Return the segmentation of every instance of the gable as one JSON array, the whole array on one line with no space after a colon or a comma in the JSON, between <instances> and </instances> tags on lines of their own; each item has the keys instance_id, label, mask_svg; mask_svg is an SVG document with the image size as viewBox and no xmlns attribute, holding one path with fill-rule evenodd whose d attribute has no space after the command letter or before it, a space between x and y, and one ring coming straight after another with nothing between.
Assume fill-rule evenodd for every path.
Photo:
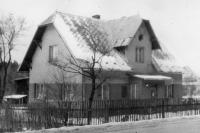
<instances>
[{"instance_id":1,"label":"gable","mask_svg":"<svg viewBox=\"0 0 200 133\"><path fill-rule=\"evenodd\" d=\"M58 52L58 53L57 57L61 60L63 55L64 56L67 57L71 57L71 55L66 46L53 24L49 24L46 29L42 37L42 41L41 46L43 48L37 47L32 57L32 69L29 70L30 75L30 79L29 82L32 83L37 83L50 82L54 82L52 81L56 79L54 76L58 75L60 70L49 62L49 48L52 46L57 46ZM60 54L61 53L63 54Z\"/></svg>"},{"instance_id":2,"label":"gable","mask_svg":"<svg viewBox=\"0 0 200 133\"><path fill-rule=\"evenodd\" d=\"M22 62L22 63L19 68L18 71L30 71L28 70L32 67L30 65L32 61L32 56L33 56L35 51L38 46L38 43L42 42L41 41L41 39L47 27L48 26L42 26L38 27L38 28L34 36L28 49Z\"/></svg>"},{"instance_id":3,"label":"gable","mask_svg":"<svg viewBox=\"0 0 200 133\"><path fill-rule=\"evenodd\" d=\"M180 66L178 62L175 58L172 58L173 54L170 54L170 52L166 52L166 50L160 42L156 36L149 21L142 19L139 15L128 17L124 17L120 19L107 21L90 18L77 16L59 12L55 12L55 13L45 20L41 24L38 28L29 47L21 65L18 70L21 71L29 71L30 65L35 51L38 46L38 42L40 42L43 35L45 31L47 26L52 23L55 25L56 29L71 53L75 58L83 60L87 60L92 55L88 50L87 45L79 46L77 42L74 38L71 33L68 32L70 27L66 26L66 21L70 21L74 18L76 22L77 20L82 19L93 21L96 21L102 25L104 29L109 35L108 37L109 43L112 47L116 47L127 46L130 44L142 23L143 23L148 31L150 38L152 53L152 63L158 72L180 72L184 71L184 66ZM107 62L109 67L117 66L118 69L125 68L121 70L130 70L134 69L129 66L129 62L125 59L117 52L113 49L114 57L106 57L105 60L109 58L109 61L104 61L106 66ZM113 62L110 65L109 62Z\"/></svg>"}]
</instances>

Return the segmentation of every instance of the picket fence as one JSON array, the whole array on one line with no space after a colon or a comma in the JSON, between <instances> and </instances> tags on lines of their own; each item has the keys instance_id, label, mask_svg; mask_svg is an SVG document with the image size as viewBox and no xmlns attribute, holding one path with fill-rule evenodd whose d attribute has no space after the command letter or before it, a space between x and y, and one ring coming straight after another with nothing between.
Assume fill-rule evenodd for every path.
<instances>
[{"instance_id":1,"label":"picket fence","mask_svg":"<svg viewBox=\"0 0 200 133\"><path fill-rule=\"evenodd\" d=\"M0 105L0 132L7 131L12 131L35 130L51 128L57 128L63 126L80 126L87 125L88 116L88 112L91 112L91 117L90 125L97 125L105 123L116 122L135 121L155 119L174 117L188 116L193 115L200 115L200 100L194 99L152 99L132 100L128 99L126 100L109 100L93 101L92 109L88 109L89 101L81 101L49 103L39 103L22 105L4 104Z\"/></svg>"}]
</instances>

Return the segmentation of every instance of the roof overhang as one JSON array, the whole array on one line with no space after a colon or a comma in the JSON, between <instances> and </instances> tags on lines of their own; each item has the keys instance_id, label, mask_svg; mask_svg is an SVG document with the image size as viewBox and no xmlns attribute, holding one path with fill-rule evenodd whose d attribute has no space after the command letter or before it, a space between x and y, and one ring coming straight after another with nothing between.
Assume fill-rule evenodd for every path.
<instances>
[{"instance_id":1,"label":"roof overhang","mask_svg":"<svg viewBox=\"0 0 200 133\"><path fill-rule=\"evenodd\" d=\"M28 95L8 95L3 97L5 98L3 99L20 99L27 96Z\"/></svg>"},{"instance_id":2,"label":"roof overhang","mask_svg":"<svg viewBox=\"0 0 200 133\"><path fill-rule=\"evenodd\" d=\"M42 39L42 37L45 31L47 26L46 25L44 26L39 26L35 34L29 47L23 60L22 63L19 68L18 71L29 71L29 70L31 67L32 58L34 54L36 49L38 46L37 41L41 41Z\"/></svg>"},{"instance_id":3,"label":"roof overhang","mask_svg":"<svg viewBox=\"0 0 200 133\"><path fill-rule=\"evenodd\" d=\"M143 18L143 21L150 35L152 44L152 50L159 49L161 49L161 47L157 38L151 25L149 21L150 20L144 20Z\"/></svg>"},{"instance_id":4,"label":"roof overhang","mask_svg":"<svg viewBox=\"0 0 200 133\"><path fill-rule=\"evenodd\" d=\"M24 77L22 78L18 78L14 79L14 81L25 80L29 79L29 77Z\"/></svg>"},{"instance_id":5,"label":"roof overhang","mask_svg":"<svg viewBox=\"0 0 200 133\"><path fill-rule=\"evenodd\" d=\"M138 78L145 80L158 80L162 81L163 80L167 80L171 81L174 80L170 77L158 75L132 75L133 77Z\"/></svg>"}]
</instances>

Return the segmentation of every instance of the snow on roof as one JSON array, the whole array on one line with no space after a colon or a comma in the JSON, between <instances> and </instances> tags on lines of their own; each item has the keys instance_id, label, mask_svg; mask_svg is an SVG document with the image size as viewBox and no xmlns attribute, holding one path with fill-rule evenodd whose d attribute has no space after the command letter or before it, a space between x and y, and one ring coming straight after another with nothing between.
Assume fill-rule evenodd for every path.
<instances>
[{"instance_id":1,"label":"snow on roof","mask_svg":"<svg viewBox=\"0 0 200 133\"><path fill-rule=\"evenodd\" d=\"M112 20L108 21L108 24L111 29L113 37L113 40L118 40L130 37L133 37L137 31L142 22L142 18L138 15L134 15L136 16L126 17L124 17L120 19L114 20Z\"/></svg>"},{"instance_id":2,"label":"snow on roof","mask_svg":"<svg viewBox=\"0 0 200 133\"><path fill-rule=\"evenodd\" d=\"M79 43L76 38L70 30L71 27L69 27L74 25L69 25L64 22L68 21L66 22L70 23L71 19L76 19L74 20L79 21L80 17L78 16L74 16L66 14L60 13L59 14L55 16L55 18L54 25L67 45L68 48L74 56L78 59L84 60L90 62L92 58L93 52L86 43ZM107 69L122 70L126 71L130 71L131 69L131 68L123 58L114 50L112 50L110 54L111 55L104 56L102 59L102 68ZM110 36L111 34L109 33L107 37L106 35L106 39L108 40L108 45L112 45L112 37ZM106 32L110 32L106 26L104 22L105 21L95 20L92 21L100 21L100 25L101 23L105 28ZM102 55L100 53L96 53L97 59ZM83 19L93 19L91 18L80 18ZM96 30L100 30L98 29L93 29ZM96 66L97 68L100 66Z\"/></svg>"},{"instance_id":3,"label":"snow on roof","mask_svg":"<svg viewBox=\"0 0 200 133\"><path fill-rule=\"evenodd\" d=\"M140 78L146 80L172 80L172 78L170 77L158 75L133 75L133 77Z\"/></svg>"},{"instance_id":4,"label":"snow on roof","mask_svg":"<svg viewBox=\"0 0 200 133\"><path fill-rule=\"evenodd\" d=\"M167 49L168 45L162 40L158 40L148 20L144 20L138 15L133 16L129 17L124 17L120 19L107 21L102 20L98 19L79 16L64 13L60 12L56 12L40 24L38 29L40 29L48 24L53 23L59 33L61 37L64 41L72 55L78 59L89 61L91 60L92 53L88 45L82 43L80 44L70 30L72 25L73 27L72 20L78 21L77 22L81 19L85 21L90 20L92 22L96 22L102 26L104 31L108 34L107 38L108 44L112 47L117 47L126 46L130 44L130 42L134 36L141 24L144 23L148 30L151 37L152 43L152 63L158 72L183 73L188 72L188 68L173 55L177 53L172 53L172 50ZM112 57L110 56L105 57L102 62L103 62L105 68L113 68L121 70L130 70L134 69L128 65L128 61L120 55L120 53L113 51ZM29 63L30 57L26 57L27 56L33 56L33 54L27 54L25 57L22 64L23 67L23 72L26 68L28 71L28 66L24 62ZM36 49L30 48L29 52L32 53ZM97 27L92 30L99 30ZM41 36L43 35L38 33L37 35ZM19 70L22 70L21 65ZM30 44L35 46L34 44Z\"/></svg>"},{"instance_id":5,"label":"snow on roof","mask_svg":"<svg viewBox=\"0 0 200 133\"><path fill-rule=\"evenodd\" d=\"M159 38L161 49L152 50L152 63L156 69L160 72L173 73L187 73L192 72L188 70L188 67L170 46L165 40L160 37Z\"/></svg>"},{"instance_id":6,"label":"snow on roof","mask_svg":"<svg viewBox=\"0 0 200 133\"><path fill-rule=\"evenodd\" d=\"M28 96L26 95L8 95L3 97L5 98L3 99L18 99Z\"/></svg>"}]
</instances>

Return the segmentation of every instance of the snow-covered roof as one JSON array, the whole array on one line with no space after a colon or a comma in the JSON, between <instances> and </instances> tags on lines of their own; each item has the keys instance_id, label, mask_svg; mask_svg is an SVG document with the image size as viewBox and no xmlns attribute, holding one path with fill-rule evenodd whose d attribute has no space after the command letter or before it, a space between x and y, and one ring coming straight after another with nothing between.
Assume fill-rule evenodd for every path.
<instances>
[{"instance_id":1,"label":"snow-covered roof","mask_svg":"<svg viewBox=\"0 0 200 133\"><path fill-rule=\"evenodd\" d=\"M90 61L92 54L90 49L87 44L82 43L81 46L77 39L72 33L71 29L73 26L72 21L77 21L77 22L81 20L85 21L96 22L103 27L104 32L107 34L106 39L108 41L108 45L113 48L116 47L125 46L129 45L130 42L136 33L138 29L142 23L146 26L151 38L152 48L152 63L158 72L184 73L188 69L176 59L165 47L164 43L159 40L159 42L154 32L149 21L143 19L138 15L133 16L129 17L124 17L120 19L107 21L99 19L77 16L60 12L56 12L53 14L43 22L39 26L33 39L40 40L48 24L54 24L54 25L61 37L65 42L72 55L77 59L88 61ZM102 67L106 69L116 69L126 71L130 71L134 69L129 66L127 59L123 58L123 56L119 53L113 49L111 54L102 58ZM28 67L31 61L31 59L37 46L34 43L34 41L32 41L21 66L20 65L19 71L29 70ZM95 26L93 30L99 30ZM97 54L96 56L101 56ZM106 38L101 38L104 39Z\"/></svg>"},{"instance_id":2,"label":"snow-covered roof","mask_svg":"<svg viewBox=\"0 0 200 133\"><path fill-rule=\"evenodd\" d=\"M161 38L163 37L159 37L159 38L161 49L152 50L152 63L157 70L158 72L173 73L192 73L191 69L187 66L186 65L173 49L169 46L171 45L166 42L166 41Z\"/></svg>"},{"instance_id":3,"label":"snow-covered roof","mask_svg":"<svg viewBox=\"0 0 200 133\"><path fill-rule=\"evenodd\" d=\"M140 78L146 80L172 80L172 78L170 77L158 75L133 75L133 77Z\"/></svg>"}]
</instances>

